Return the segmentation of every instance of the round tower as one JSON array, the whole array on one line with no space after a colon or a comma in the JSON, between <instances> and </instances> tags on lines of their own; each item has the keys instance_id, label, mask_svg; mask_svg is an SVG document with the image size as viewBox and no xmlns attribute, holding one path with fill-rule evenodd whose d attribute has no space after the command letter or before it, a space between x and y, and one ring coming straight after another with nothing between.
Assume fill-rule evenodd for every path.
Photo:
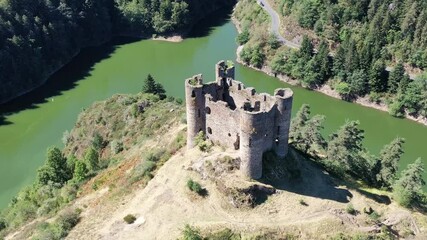
<instances>
[{"instance_id":1,"label":"round tower","mask_svg":"<svg viewBox=\"0 0 427 240\"><path fill-rule=\"evenodd\" d=\"M262 156L264 151L263 146L265 145L262 130L265 123L265 118L263 117L263 113L257 112L252 112L249 110L242 109L240 116L240 150L241 164L240 168L243 174L250 178L254 179L258 179L262 177Z\"/></svg>"},{"instance_id":2,"label":"round tower","mask_svg":"<svg viewBox=\"0 0 427 240\"><path fill-rule=\"evenodd\" d=\"M205 97L203 93L203 84L202 75L200 74L186 80L185 85L186 110L187 124L187 148L189 149L194 147L194 139L199 132L201 131L205 132L206 125L205 106Z\"/></svg>"},{"instance_id":3,"label":"round tower","mask_svg":"<svg viewBox=\"0 0 427 240\"><path fill-rule=\"evenodd\" d=\"M274 149L276 153L279 157L285 157L288 152L288 143L289 133L291 118L292 105L293 99L293 91L288 88L282 88L280 89L276 89L274 95L276 99L277 111L275 119L275 136Z\"/></svg>"}]
</instances>

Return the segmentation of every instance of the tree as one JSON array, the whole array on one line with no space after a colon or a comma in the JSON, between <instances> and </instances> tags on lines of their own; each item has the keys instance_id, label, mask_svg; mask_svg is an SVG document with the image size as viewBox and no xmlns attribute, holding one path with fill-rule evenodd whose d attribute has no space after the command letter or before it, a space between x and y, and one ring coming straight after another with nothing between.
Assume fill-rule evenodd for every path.
<instances>
[{"instance_id":1,"label":"tree","mask_svg":"<svg viewBox=\"0 0 427 240\"><path fill-rule=\"evenodd\" d=\"M347 81L349 84L351 93L360 96L364 96L368 91L368 76L364 70L360 69L355 71L349 76L348 77Z\"/></svg>"},{"instance_id":2,"label":"tree","mask_svg":"<svg viewBox=\"0 0 427 240\"><path fill-rule=\"evenodd\" d=\"M94 147L95 149L95 150L99 151L105 147L105 143L103 138L102 137L99 133L95 133L94 138L92 142L93 149Z\"/></svg>"},{"instance_id":3,"label":"tree","mask_svg":"<svg viewBox=\"0 0 427 240\"><path fill-rule=\"evenodd\" d=\"M305 36L304 34L303 39L301 44L301 48L299 50L299 55L302 60L302 61L307 62L312 58L313 54L313 45L311 41L306 34Z\"/></svg>"},{"instance_id":4,"label":"tree","mask_svg":"<svg viewBox=\"0 0 427 240\"><path fill-rule=\"evenodd\" d=\"M292 120L290 129L289 136L290 141L298 142L301 141L302 137L302 130L306 123L309 119L310 111L310 106L307 104L303 104L300 109Z\"/></svg>"},{"instance_id":5,"label":"tree","mask_svg":"<svg viewBox=\"0 0 427 240\"><path fill-rule=\"evenodd\" d=\"M75 164L73 176L73 179L78 182L80 182L87 178L86 177L88 173L89 172L85 163L81 161L76 161Z\"/></svg>"},{"instance_id":6,"label":"tree","mask_svg":"<svg viewBox=\"0 0 427 240\"><path fill-rule=\"evenodd\" d=\"M320 80L319 85L323 84L330 76L331 74L331 62L329 56L329 52L328 45L326 41L322 41L319 46L318 52L317 53L314 57L314 61L318 63L319 67L319 71L320 77L319 75Z\"/></svg>"},{"instance_id":7,"label":"tree","mask_svg":"<svg viewBox=\"0 0 427 240\"><path fill-rule=\"evenodd\" d=\"M405 70L403 65L400 61L400 63L398 63L394 69L390 74L388 82L388 91L391 93L395 94L397 91L400 84L400 83L404 77L405 73Z\"/></svg>"},{"instance_id":8,"label":"tree","mask_svg":"<svg viewBox=\"0 0 427 240\"><path fill-rule=\"evenodd\" d=\"M254 47L252 51L250 60L250 64L258 68L261 68L264 62L265 58L265 56L261 50L261 47L258 45Z\"/></svg>"},{"instance_id":9,"label":"tree","mask_svg":"<svg viewBox=\"0 0 427 240\"><path fill-rule=\"evenodd\" d=\"M142 88L142 92L145 93L150 93L154 94L156 91L156 83L154 79L151 75L152 74L148 74L147 78L145 79L144 84Z\"/></svg>"},{"instance_id":10,"label":"tree","mask_svg":"<svg viewBox=\"0 0 427 240\"><path fill-rule=\"evenodd\" d=\"M98 170L99 164L99 156L97 151L93 148L89 148L86 152L84 159L85 161L86 166L89 171L94 171Z\"/></svg>"},{"instance_id":11,"label":"tree","mask_svg":"<svg viewBox=\"0 0 427 240\"><path fill-rule=\"evenodd\" d=\"M282 53L278 52L279 53L276 53L272 61L271 62L270 66L273 72L273 73L277 74L278 73L284 73L283 70L285 63L284 55Z\"/></svg>"},{"instance_id":12,"label":"tree","mask_svg":"<svg viewBox=\"0 0 427 240\"><path fill-rule=\"evenodd\" d=\"M348 101L352 99L353 97L352 90L349 84L345 82L341 81L335 85L335 89L341 97L344 100Z\"/></svg>"},{"instance_id":13,"label":"tree","mask_svg":"<svg viewBox=\"0 0 427 240\"><path fill-rule=\"evenodd\" d=\"M315 115L310 119L306 122L305 126L302 128L300 141L296 143L296 146L303 151L307 153L311 152L309 151L315 152L321 150L322 150L327 146L326 142L321 133L321 131L324 127L323 128L323 124L325 117L326 116L320 115Z\"/></svg>"},{"instance_id":14,"label":"tree","mask_svg":"<svg viewBox=\"0 0 427 240\"><path fill-rule=\"evenodd\" d=\"M243 45L248 42L250 38L250 34L248 29L246 26L241 33L237 35L236 41L239 45Z\"/></svg>"},{"instance_id":15,"label":"tree","mask_svg":"<svg viewBox=\"0 0 427 240\"><path fill-rule=\"evenodd\" d=\"M403 148L404 139L400 138L396 138L389 144L384 146L380 153L379 162L380 160L380 170L377 176L377 181L379 185L386 188L390 188L393 184L396 179L397 175L398 167L398 163L400 159L402 154L404 153Z\"/></svg>"},{"instance_id":16,"label":"tree","mask_svg":"<svg viewBox=\"0 0 427 240\"><path fill-rule=\"evenodd\" d=\"M371 90L378 93L385 92L387 89L387 72L385 68L385 64L383 60L379 60L375 62L370 71L370 86Z\"/></svg>"},{"instance_id":17,"label":"tree","mask_svg":"<svg viewBox=\"0 0 427 240\"><path fill-rule=\"evenodd\" d=\"M361 157L361 153L364 149L362 143L364 136L364 131L358 128L359 122L357 121L347 121L338 131L330 136L330 140L328 144L327 155L328 160L335 161L337 165L340 169L337 170L344 171L352 173L357 176L361 176L366 169L363 169L363 165Z\"/></svg>"},{"instance_id":18,"label":"tree","mask_svg":"<svg viewBox=\"0 0 427 240\"><path fill-rule=\"evenodd\" d=\"M278 40L276 35L272 33L268 36L268 38L267 42L271 49L277 49L279 48L281 44Z\"/></svg>"},{"instance_id":19,"label":"tree","mask_svg":"<svg viewBox=\"0 0 427 240\"><path fill-rule=\"evenodd\" d=\"M409 164L406 169L402 172L401 176L396 182L393 187L393 191L394 197L398 203L403 206L407 207L415 205L418 201L420 197L422 192L422 188L425 184L423 179L424 167L422 162L419 157L413 164Z\"/></svg>"},{"instance_id":20,"label":"tree","mask_svg":"<svg viewBox=\"0 0 427 240\"><path fill-rule=\"evenodd\" d=\"M72 177L71 176L67 168L66 159L58 148L54 147L50 147L47 152L47 159L45 164L38 171L37 178L37 182L42 185L46 185L50 182L61 184L63 184Z\"/></svg>"},{"instance_id":21,"label":"tree","mask_svg":"<svg viewBox=\"0 0 427 240\"><path fill-rule=\"evenodd\" d=\"M166 97L165 91L163 86L159 83L157 83L151 75L152 74L148 74L147 78L145 79L144 84L142 88L142 92L145 93L149 93L153 94L158 95L161 100L165 99Z\"/></svg>"}]
</instances>

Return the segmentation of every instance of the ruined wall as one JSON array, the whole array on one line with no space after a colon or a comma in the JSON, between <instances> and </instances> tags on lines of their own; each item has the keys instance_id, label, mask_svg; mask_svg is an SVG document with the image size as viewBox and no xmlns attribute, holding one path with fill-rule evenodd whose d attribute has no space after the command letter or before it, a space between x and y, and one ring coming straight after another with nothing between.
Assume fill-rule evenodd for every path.
<instances>
[{"instance_id":1,"label":"ruined wall","mask_svg":"<svg viewBox=\"0 0 427 240\"><path fill-rule=\"evenodd\" d=\"M206 99L206 134L207 138L211 140L215 143L238 150L239 144L239 133L240 113L237 109L233 111L228 108L227 103L220 101L216 102Z\"/></svg>"},{"instance_id":2,"label":"ruined wall","mask_svg":"<svg viewBox=\"0 0 427 240\"><path fill-rule=\"evenodd\" d=\"M207 138L215 143L230 148L239 149L241 161L241 170L246 176L257 179L262 176L262 154L269 150L275 150L278 156L283 157L288 153L288 140L291 116L293 94L291 89L276 89L274 97L264 93L256 94L255 88L246 88L241 82L233 80L234 76L234 67L222 61L216 65L215 73L216 81L207 84L203 84L201 75L197 75L186 81L186 92L188 132L187 147L190 148L194 147L194 138L200 130L205 132Z\"/></svg>"}]
</instances>

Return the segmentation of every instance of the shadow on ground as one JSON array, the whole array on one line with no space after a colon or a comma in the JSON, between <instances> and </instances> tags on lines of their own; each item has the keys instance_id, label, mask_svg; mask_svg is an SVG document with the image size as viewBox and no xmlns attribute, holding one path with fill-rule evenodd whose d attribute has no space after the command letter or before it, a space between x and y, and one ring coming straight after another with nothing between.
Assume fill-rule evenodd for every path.
<instances>
[{"instance_id":1,"label":"shadow on ground","mask_svg":"<svg viewBox=\"0 0 427 240\"><path fill-rule=\"evenodd\" d=\"M328 173L317 166L311 161L306 159L294 149L290 149L287 159L280 162L264 163L264 177L260 182L270 185L277 189L295 193L301 195L324 199L345 203L349 202L353 196L351 192L346 189L342 189L336 184L336 180L328 174Z\"/></svg>"}]
</instances>

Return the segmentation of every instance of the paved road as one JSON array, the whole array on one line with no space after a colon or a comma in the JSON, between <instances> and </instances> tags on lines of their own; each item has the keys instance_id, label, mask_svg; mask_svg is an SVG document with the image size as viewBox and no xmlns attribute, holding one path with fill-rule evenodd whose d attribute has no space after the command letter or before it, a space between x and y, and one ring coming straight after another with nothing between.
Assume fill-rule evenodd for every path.
<instances>
[{"instance_id":1,"label":"paved road","mask_svg":"<svg viewBox=\"0 0 427 240\"><path fill-rule=\"evenodd\" d=\"M280 30L280 19L278 14L271 6L267 0L258 0L259 3L270 16L271 18L271 32L275 34L280 42L289 47L298 49L299 47L300 49L300 45L294 43L285 39L280 33L279 28Z\"/></svg>"}]
</instances>

